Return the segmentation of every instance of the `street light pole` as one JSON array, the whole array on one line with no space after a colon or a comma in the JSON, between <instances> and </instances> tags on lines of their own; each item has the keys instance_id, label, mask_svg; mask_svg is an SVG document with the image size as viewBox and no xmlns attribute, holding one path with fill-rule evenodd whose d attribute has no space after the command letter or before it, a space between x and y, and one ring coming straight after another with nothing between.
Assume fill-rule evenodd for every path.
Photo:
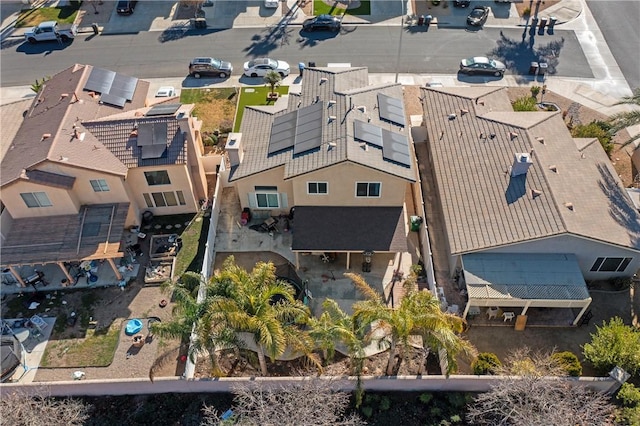
<instances>
[{"instance_id":1,"label":"street light pole","mask_svg":"<svg viewBox=\"0 0 640 426\"><path fill-rule=\"evenodd\" d=\"M401 54L402 39L404 31L405 3L406 0L400 0L401 4L401 18L400 33L398 50L396 62L396 66L395 83L398 83L399 77L399 65Z\"/></svg>"}]
</instances>

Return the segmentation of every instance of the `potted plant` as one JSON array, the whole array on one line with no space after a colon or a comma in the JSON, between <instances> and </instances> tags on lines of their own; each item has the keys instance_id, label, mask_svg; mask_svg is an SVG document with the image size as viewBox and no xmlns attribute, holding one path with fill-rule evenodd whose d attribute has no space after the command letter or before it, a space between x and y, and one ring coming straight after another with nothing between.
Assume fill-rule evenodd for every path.
<instances>
[{"instance_id":1,"label":"potted plant","mask_svg":"<svg viewBox=\"0 0 640 426\"><path fill-rule=\"evenodd\" d=\"M270 71L266 73L264 79L265 83L270 86L270 91L267 95L267 100L269 101L273 100L277 100L279 96L279 93L275 91L275 88L279 86L282 79L281 75L275 71Z\"/></svg>"}]
</instances>

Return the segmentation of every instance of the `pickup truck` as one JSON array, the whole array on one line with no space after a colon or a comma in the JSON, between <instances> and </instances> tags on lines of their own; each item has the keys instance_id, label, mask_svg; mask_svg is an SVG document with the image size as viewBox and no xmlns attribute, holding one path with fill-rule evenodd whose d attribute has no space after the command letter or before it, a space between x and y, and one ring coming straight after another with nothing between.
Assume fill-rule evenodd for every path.
<instances>
[{"instance_id":1,"label":"pickup truck","mask_svg":"<svg viewBox=\"0 0 640 426\"><path fill-rule=\"evenodd\" d=\"M77 34L77 27L75 24L71 25L60 25L55 21L44 21L37 26L29 29L25 32L25 39L30 43L34 43L42 41L54 41L58 40L63 42L67 42L74 38Z\"/></svg>"}]
</instances>

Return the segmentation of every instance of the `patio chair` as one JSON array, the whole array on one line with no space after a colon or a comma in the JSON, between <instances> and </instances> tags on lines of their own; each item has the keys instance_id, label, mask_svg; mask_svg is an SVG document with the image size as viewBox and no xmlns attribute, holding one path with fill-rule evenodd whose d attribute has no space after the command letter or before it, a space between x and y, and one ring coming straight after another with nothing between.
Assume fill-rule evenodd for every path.
<instances>
[{"instance_id":1,"label":"patio chair","mask_svg":"<svg viewBox=\"0 0 640 426\"><path fill-rule=\"evenodd\" d=\"M514 312L503 312L503 318L504 318L503 322L506 322L507 320L511 322L514 318L515 316Z\"/></svg>"}]
</instances>

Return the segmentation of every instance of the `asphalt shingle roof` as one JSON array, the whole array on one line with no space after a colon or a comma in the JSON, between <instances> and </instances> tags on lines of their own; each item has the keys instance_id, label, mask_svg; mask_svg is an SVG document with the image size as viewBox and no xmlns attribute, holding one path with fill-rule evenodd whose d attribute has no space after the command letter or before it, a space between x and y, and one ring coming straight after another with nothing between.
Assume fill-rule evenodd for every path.
<instances>
[{"instance_id":1,"label":"asphalt shingle roof","mask_svg":"<svg viewBox=\"0 0 640 426\"><path fill-rule=\"evenodd\" d=\"M422 91L425 118L437 187L440 194L451 253L459 254L566 233L570 233L640 250L640 217L627 196L604 151L597 143L587 144L578 140L581 150L571 137L559 113L535 112L513 112L505 90L492 88L426 89ZM511 177L510 172L516 153L531 153L532 164L525 175Z\"/></svg>"}]
</instances>

